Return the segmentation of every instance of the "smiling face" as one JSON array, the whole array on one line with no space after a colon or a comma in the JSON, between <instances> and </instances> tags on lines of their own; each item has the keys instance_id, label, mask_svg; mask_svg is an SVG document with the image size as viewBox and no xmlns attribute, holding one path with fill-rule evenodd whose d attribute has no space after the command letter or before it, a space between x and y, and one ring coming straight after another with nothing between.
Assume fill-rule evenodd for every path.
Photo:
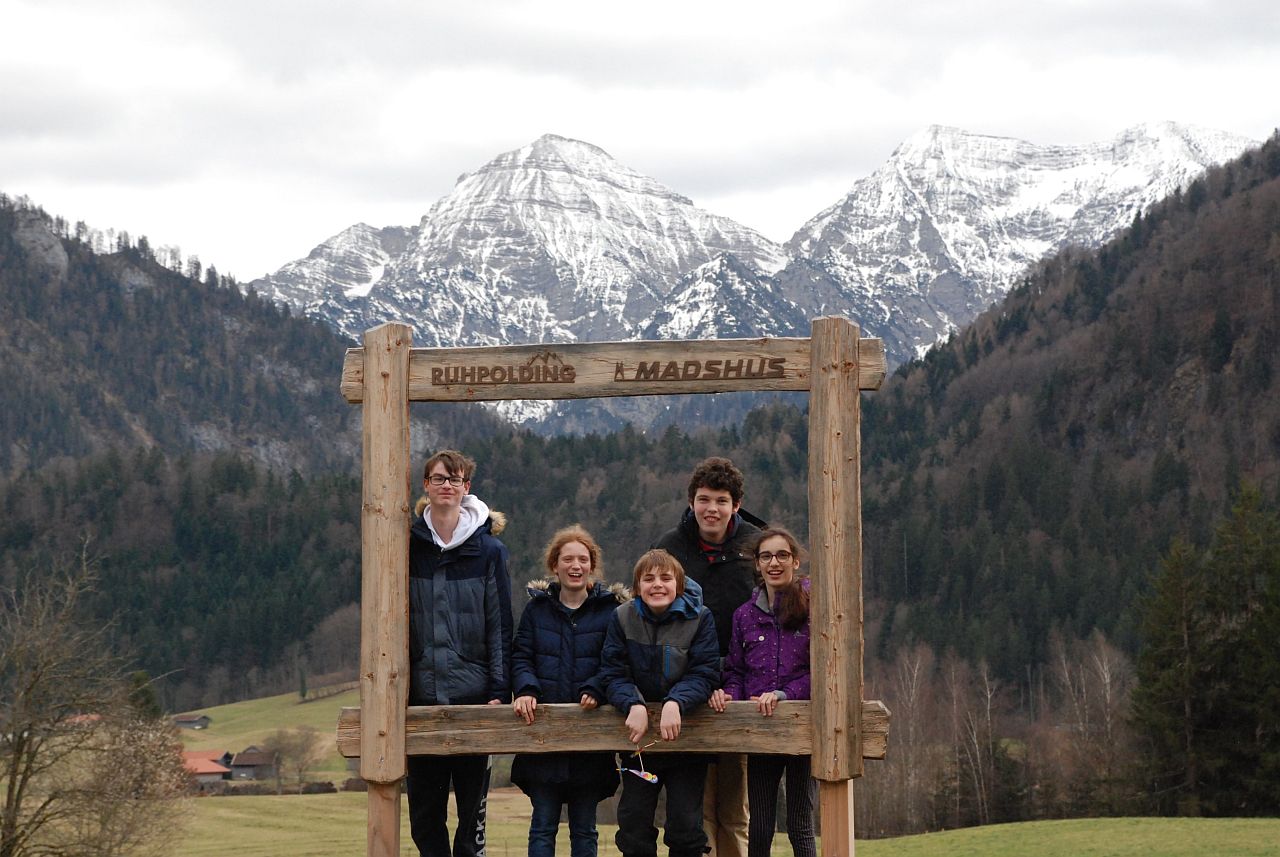
<instances>
[{"instance_id":1,"label":"smiling face","mask_svg":"<svg viewBox=\"0 0 1280 857\"><path fill-rule=\"evenodd\" d=\"M451 474L443 462L435 462L424 481L424 487L433 510L442 511L452 508L457 509L460 505L464 496L469 492L469 482L456 473ZM455 485L451 480L463 480Z\"/></svg>"},{"instance_id":2,"label":"smiling face","mask_svg":"<svg viewBox=\"0 0 1280 857\"><path fill-rule=\"evenodd\" d=\"M586 545L576 541L571 541L564 544L560 549L553 572L564 592L581 592L589 586L592 569L591 554Z\"/></svg>"},{"instance_id":3,"label":"smiling face","mask_svg":"<svg viewBox=\"0 0 1280 857\"><path fill-rule=\"evenodd\" d=\"M773 535L761 541L756 550L757 568L768 590L772 593L787 586L793 582L800 563L790 542L783 536Z\"/></svg>"},{"instance_id":4,"label":"smiling face","mask_svg":"<svg viewBox=\"0 0 1280 857\"><path fill-rule=\"evenodd\" d=\"M691 504L701 538L712 544L724 543L732 517L738 511L740 503L735 503L729 491L701 487L696 489Z\"/></svg>"},{"instance_id":5,"label":"smiling face","mask_svg":"<svg viewBox=\"0 0 1280 857\"><path fill-rule=\"evenodd\" d=\"M662 615L669 608L681 591L680 580L673 569L663 566L652 566L639 573L637 584L640 598L653 614Z\"/></svg>"}]
</instances>

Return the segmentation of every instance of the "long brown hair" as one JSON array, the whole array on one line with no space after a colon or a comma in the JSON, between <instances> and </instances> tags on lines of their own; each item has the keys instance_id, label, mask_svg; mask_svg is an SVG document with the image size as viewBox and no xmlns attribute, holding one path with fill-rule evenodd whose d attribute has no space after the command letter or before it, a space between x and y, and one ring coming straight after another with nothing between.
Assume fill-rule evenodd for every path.
<instances>
[{"instance_id":1,"label":"long brown hair","mask_svg":"<svg viewBox=\"0 0 1280 857\"><path fill-rule=\"evenodd\" d=\"M774 610L782 627L786 630L796 630L808 621L810 609L810 597L798 567L791 583L779 590ZM780 526L763 529L757 536L752 549L753 556L758 556L760 545L766 540L773 537L781 537L786 541L796 560L802 563L807 557L807 553L790 531ZM757 581L763 586L763 576L760 571L757 558L755 573Z\"/></svg>"}]
</instances>

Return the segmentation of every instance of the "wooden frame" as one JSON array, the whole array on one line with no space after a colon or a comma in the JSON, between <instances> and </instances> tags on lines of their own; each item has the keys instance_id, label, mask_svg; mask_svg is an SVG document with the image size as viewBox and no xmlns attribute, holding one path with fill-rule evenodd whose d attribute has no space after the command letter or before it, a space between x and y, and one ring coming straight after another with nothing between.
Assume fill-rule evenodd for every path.
<instances>
[{"instance_id":1,"label":"wooden frame","mask_svg":"<svg viewBox=\"0 0 1280 857\"><path fill-rule=\"evenodd\" d=\"M889 715L881 702L863 700L863 642L860 465L860 390L877 390L885 375L884 350L879 339L860 339L857 326L842 318L814 319L811 338L587 343L471 348L413 349L409 326L392 322L366 331L363 348L348 349L340 389L349 402L363 404L361 708L342 711L338 728L339 751L360 758L360 774L369 784L368 857L396 857L399 853L399 800L406 755L627 749L621 715L608 707L584 713L577 705L543 705L533 725L526 725L503 706L408 707L408 541L411 473L408 402L578 398L764 390L809 390L809 480L812 625L813 699L783 702L774 718L764 721L749 702L730 703L724 715L698 711L687 718L679 741L650 750L810 753L821 787L822 857L845 857L854 853L851 779L862 775L864 758L885 757Z\"/></svg>"}]
</instances>

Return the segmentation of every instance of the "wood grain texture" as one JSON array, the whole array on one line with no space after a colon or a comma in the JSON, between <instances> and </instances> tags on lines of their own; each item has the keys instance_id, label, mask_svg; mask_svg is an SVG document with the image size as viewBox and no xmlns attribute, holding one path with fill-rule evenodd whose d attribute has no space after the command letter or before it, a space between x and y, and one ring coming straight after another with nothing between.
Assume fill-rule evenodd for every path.
<instances>
[{"instance_id":1,"label":"wood grain texture","mask_svg":"<svg viewBox=\"0 0 1280 857\"><path fill-rule=\"evenodd\" d=\"M409 392L410 401L487 401L531 399L561 399L750 391L800 391L810 389L810 339L801 338L761 338L737 340L647 341L454 348L419 348L411 350ZM340 391L349 402L359 403L364 395L365 353L361 347L347 350ZM865 363L858 372L866 389L878 389L887 369L882 341L869 338L860 352Z\"/></svg>"},{"instance_id":2,"label":"wood grain texture","mask_svg":"<svg viewBox=\"0 0 1280 857\"><path fill-rule=\"evenodd\" d=\"M406 715L406 751L411 755L440 755L575 751L618 751L632 749L627 739L623 716L608 706L585 712L575 704L545 704L538 707L535 722L527 726L506 706L470 705L408 707ZM730 702L722 715L705 707L685 717L680 738L668 744L664 742L646 752L686 751L751 753L758 752L805 754L812 752L811 703L806 701L783 701L772 717L762 717L751 702ZM885 758L890 714L882 702L872 700L862 703L863 754L869 759ZM340 713L336 741L341 754L352 758L361 752L361 716L359 708L343 708ZM651 741L655 736L661 706L650 704Z\"/></svg>"},{"instance_id":3,"label":"wood grain texture","mask_svg":"<svg viewBox=\"0 0 1280 857\"><path fill-rule=\"evenodd\" d=\"M861 726L857 705L862 698L862 577L860 482L860 399L858 373L859 328L842 318L823 318L813 321L812 351L813 371L809 418L809 498L811 574L811 648L814 745L812 755L813 777L826 781L844 780L862 775Z\"/></svg>"},{"instance_id":4,"label":"wood grain texture","mask_svg":"<svg viewBox=\"0 0 1280 857\"><path fill-rule=\"evenodd\" d=\"M400 857L400 803L401 783L371 783L368 788L367 836L367 857Z\"/></svg>"},{"instance_id":5,"label":"wood grain texture","mask_svg":"<svg viewBox=\"0 0 1280 857\"><path fill-rule=\"evenodd\" d=\"M363 720L371 726L362 736L360 776L372 783L395 783L405 775L404 720L409 674L408 639L408 558L410 525L408 371L411 332L407 325L387 324L366 332L365 347L369 370L365 380L363 415L362 559L360 688Z\"/></svg>"},{"instance_id":6,"label":"wood grain texture","mask_svg":"<svg viewBox=\"0 0 1280 857\"><path fill-rule=\"evenodd\" d=\"M819 780L819 808L821 823L821 857L855 857L853 784L850 779L832 782Z\"/></svg>"}]
</instances>

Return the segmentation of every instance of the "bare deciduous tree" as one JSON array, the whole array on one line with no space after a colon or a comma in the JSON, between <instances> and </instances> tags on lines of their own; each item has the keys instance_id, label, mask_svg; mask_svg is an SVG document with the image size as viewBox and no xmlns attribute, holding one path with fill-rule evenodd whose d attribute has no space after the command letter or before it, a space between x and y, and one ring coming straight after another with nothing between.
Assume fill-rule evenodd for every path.
<instances>
[{"instance_id":1,"label":"bare deciduous tree","mask_svg":"<svg viewBox=\"0 0 1280 857\"><path fill-rule=\"evenodd\" d=\"M305 784L307 775L315 765L323 759L328 749L326 739L319 731L312 727L304 726L290 729L279 729L270 736L265 743L266 749L276 755L277 780L278 784L286 773L300 787Z\"/></svg>"},{"instance_id":2,"label":"bare deciduous tree","mask_svg":"<svg viewBox=\"0 0 1280 857\"><path fill-rule=\"evenodd\" d=\"M1067 640L1054 633L1050 645L1054 698L1042 733L1040 754L1055 758L1054 771L1061 780L1052 791L1063 795L1062 813L1069 815L1118 812L1124 809L1123 772L1131 763L1132 741L1124 715L1128 708L1134 673L1129 660L1107 640L1103 632L1095 630L1087 640Z\"/></svg>"},{"instance_id":3,"label":"bare deciduous tree","mask_svg":"<svg viewBox=\"0 0 1280 857\"><path fill-rule=\"evenodd\" d=\"M19 590L0 592L0 801L0 857L79 855L142 855L172 831L187 784L176 742L165 723L138 715L129 703L130 681L126 663L111 652L106 627L79 614L95 579L83 550L77 570L30 583Z\"/></svg>"}]
</instances>

